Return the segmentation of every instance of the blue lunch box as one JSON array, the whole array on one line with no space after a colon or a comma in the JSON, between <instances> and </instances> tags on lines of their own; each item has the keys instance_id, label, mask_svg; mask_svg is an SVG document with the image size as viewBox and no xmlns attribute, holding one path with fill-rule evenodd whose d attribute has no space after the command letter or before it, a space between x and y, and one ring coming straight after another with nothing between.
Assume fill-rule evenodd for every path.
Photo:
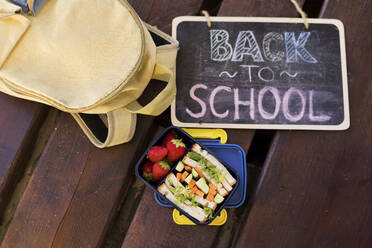
<instances>
[{"instance_id":1,"label":"blue lunch box","mask_svg":"<svg viewBox=\"0 0 372 248\"><path fill-rule=\"evenodd\" d=\"M212 222L215 217L218 216L221 210L226 207L226 205L234 195L237 190L240 186L241 182L240 177L236 171L224 161L208 148L203 144L195 139L187 133L181 129L174 126L170 126L163 131L148 148L138 161L135 167L135 172L136 176L148 186L152 188L157 194L162 195L157 189L166 179L165 176L160 182L149 182L143 178L142 173L142 167L147 159L146 157L149 150L152 146L156 145L160 146L165 135L169 132L175 132L179 138L181 138L187 149L185 155L191 150L192 145L196 143L200 145L202 149L206 150L209 153L218 159L226 168L230 173L237 181L232 190L222 203L217 205L217 207L214 212L212 218L204 222L200 222L181 209L176 205L164 197L164 202L167 202L167 205L171 206L177 209L180 213L184 215L197 225L206 225ZM178 161L176 161L171 167L170 171L168 174L174 171Z\"/></svg>"}]
</instances>

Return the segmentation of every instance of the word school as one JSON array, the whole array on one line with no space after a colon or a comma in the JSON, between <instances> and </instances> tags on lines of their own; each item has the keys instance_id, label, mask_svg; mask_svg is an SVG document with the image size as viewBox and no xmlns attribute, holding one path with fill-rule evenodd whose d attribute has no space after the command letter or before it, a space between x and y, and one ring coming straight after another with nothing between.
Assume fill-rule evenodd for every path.
<instances>
[{"instance_id":1,"label":"word school","mask_svg":"<svg viewBox=\"0 0 372 248\"><path fill-rule=\"evenodd\" d=\"M239 31L236 41L234 50L229 41L229 34L226 30L220 29L210 30L211 59L215 61L225 61L230 60L234 62L242 62L244 56L250 56L254 62L264 62L263 54L267 60L273 62L280 62L286 54L286 63L295 63L301 60L307 63L318 63L317 59L309 53L305 46L311 33L309 32L301 32L297 39L294 32L284 32L284 37L282 34L274 32L266 33L263 38L262 45L263 56L253 31ZM285 45L285 53L282 51L272 51L271 46L272 41L282 45L283 41Z\"/></svg>"},{"instance_id":2,"label":"word school","mask_svg":"<svg viewBox=\"0 0 372 248\"><path fill-rule=\"evenodd\" d=\"M277 88L269 86L264 87L258 91L258 100L255 99L255 89L250 87L249 99L240 99L238 88L233 88L226 86L219 86L214 88L209 95L207 103L197 96L195 92L209 91L208 87L204 84L195 84L190 90L189 94L192 99L199 104L201 110L198 112L194 112L188 108L186 108L186 113L193 118L203 118L206 114L208 105L213 116L221 119L228 118L231 110L227 109L223 112L217 112L215 107L219 102L218 98L221 97L226 98L226 96L217 96L223 92L223 91L228 92L233 103L234 111L233 115L235 120L240 120L240 110L243 108L249 108L249 115L251 120L255 120L257 111L263 119L272 120L278 118L280 111L289 122L298 122L308 115L309 121L319 122L330 121L331 117L327 115L321 114L316 115L314 111L313 100L315 92L312 89L306 92L291 86L282 96ZM290 108L290 101L296 96L300 98L300 107L296 113L291 113ZM271 97L275 103L270 109L265 109L263 102L264 97Z\"/></svg>"}]
</instances>

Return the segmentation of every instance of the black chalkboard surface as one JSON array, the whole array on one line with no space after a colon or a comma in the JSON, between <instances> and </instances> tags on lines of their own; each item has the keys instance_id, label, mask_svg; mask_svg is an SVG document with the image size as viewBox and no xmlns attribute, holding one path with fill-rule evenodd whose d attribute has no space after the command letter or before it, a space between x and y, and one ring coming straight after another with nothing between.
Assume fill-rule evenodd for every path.
<instances>
[{"instance_id":1,"label":"black chalkboard surface","mask_svg":"<svg viewBox=\"0 0 372 248\"><path fill-rule=\"evenodd\" d=\"M178 126L197 127L256 128L269 129L309 129L342 130L349 128L349 113L347 85L344 32L342 23L338 20L320 19L309 19L309 30L305 29L301 19L283 18L211 17L212 26L208 27L205 17L179 17L173 20L173 36L180 44L176 68L177 95L171 109L173 124Z\"/></svg>"}]
</instances>

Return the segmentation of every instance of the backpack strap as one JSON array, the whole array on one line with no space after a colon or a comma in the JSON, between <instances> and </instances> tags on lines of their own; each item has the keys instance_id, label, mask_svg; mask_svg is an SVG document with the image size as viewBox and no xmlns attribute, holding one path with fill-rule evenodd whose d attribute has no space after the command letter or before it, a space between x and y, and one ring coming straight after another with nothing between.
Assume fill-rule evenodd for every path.
<instances>
[{"instance_id":1,"label":"backpack strap","mask_svg":"<svg viewBox=\"0 0 372 248\"><path fill-rule=\"evenodd\" d=\"M143 106L136 100L132 102L125 106L126 110L132 113L137 113L149 115L158 115L162 113L166 109L167 109L174 99L176 93L175 70L175 63L179 44L175 39L159 30L155 27L145 23L146 28L149 30L151 35L157 46L156 55L155 67L153 72L152 79L156 79L167 83L166 87L151 101L145 106Z\"/></svg>"},{"instance_id":2,"label":"backpack strap","mask_svg":"<svg viewBox=\"0 0 372 248\"><path fill-rule=\"evenodd\" d=\"M158 115L162 113L165 109L169 107L173 100L176 94L176 89L175 76L173 72L168 68L160 64L156 64L154 70L153 74L152 79L156 79L158 80L167 82L167 86L151 101L147 105L143 106L136 100L128 104L125 108L128 112L135 113L150 115Z\"/></svg>"},{"instance_id":3,"label":"backpack strap","mask_svg":"<svg viewBox=\"0 0 372 248\"><path fill-rule=\"evenodd\" d=\"M93 114L71 113L71 114L92 143L96 146L100 148L108 147L116 145L127 142L131 140L134 134L136 126L136 114L131 113L127 111L123 108L120 108L115 110L111 111L106 114L96 115L98 114Z\"/></svg>"}]
</instances>

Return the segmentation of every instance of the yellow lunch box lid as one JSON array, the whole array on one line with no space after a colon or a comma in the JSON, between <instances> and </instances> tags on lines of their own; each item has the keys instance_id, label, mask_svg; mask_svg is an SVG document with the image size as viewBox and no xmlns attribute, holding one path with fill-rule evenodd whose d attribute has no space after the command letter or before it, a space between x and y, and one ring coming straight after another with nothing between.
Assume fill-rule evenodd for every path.
<instances>
[{"instance_id":1,"label":"yellow lunch box lid","mask_svg":"<svg viewBox=\"0 0 372 248\"><path fill-rule=\"evenodd\" d=\"M179 225L197 225L194 223L185 216L181 214L180 213L178 210L174 209L173 212L172 216L175 223ZM219 215L210 223L207 225L214 226L220 226L225 224L227 220L227 213L226 209L222 209Z\"/></svg>"}]
</instances>

